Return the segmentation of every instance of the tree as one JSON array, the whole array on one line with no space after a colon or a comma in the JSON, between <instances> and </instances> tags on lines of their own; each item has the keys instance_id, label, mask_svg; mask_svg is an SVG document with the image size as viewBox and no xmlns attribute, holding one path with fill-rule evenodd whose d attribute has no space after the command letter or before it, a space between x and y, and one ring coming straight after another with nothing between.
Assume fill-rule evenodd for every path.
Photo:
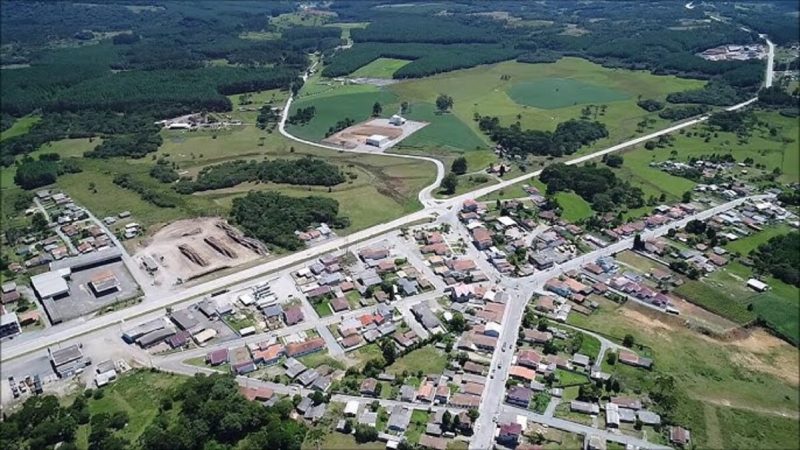
<instances>
[{"instance_id":1,"label":"tree","mask_svg":"<svg viewBox=\"0 0 800 450\"><path fill-rule=\"evenodd\" d=\"M445 194L451 194L455 193L459 181L455 173L450 172L443 179L441 183L441 187Z\"/></svg>"},{"instance_id":2,"label":"tree","mask_svg":"<svg viewBox=\"0 0 800 450\"><path fill-rule=\"evenodd\" d=\"M634 238L633 246L633 250L639 251L643 251L645 248L645 246L640 234L637 233Z\"/></svg>"},{"instance_id":3,"label":"tree","mask_svg":"<svg viewBox=\"0 0 800 450\"><path fill-rule=\"evenodd\" d=\"M450 412L449 411L445 411L442 417L442 421L441 425L442 431L449 431L451 426L452 416Z\"/></svg>"},{"instance_id":4,"label":"tree","mask_svg":"<svg viewBox=\"0 0 800 450\"><path fill-rule=\"evenodd\" d=\"M46 232L48 229L48 222L43 213L37 211L32 217L31 221L31 225L34 231L40 233Z\"/></svg>"},{"instance_id":5,"label":"tree","mask_svg":"<svg viewBox=\"0 0 800 450\"><path fill-rule=\"evenodd\" d=\"M372 110L372 116L376 117L381 115L382 111L382 107L380 103L376 101L373 105Z\"/></svg>"},{"instance_id":6,"label":"tree","mask_svg":"<svg viewBox=\"0 0 800 450\"><path fill-rule=\"evenodd\" d=\"M391 365L395 361L397 354L397 350L394 341L390 339L384 339L381 344L382 354L387 365Z\"/></svg>"},{"instance_id":7,"label":"tree","mask_svg":"<svg viewBox=\"0 0 800 450\"><path fill-rule=\"evenodd\" d=\"M458 175L462 175L466 173L468 166L466 158L462 156L455 159L451 166L451 171Z\"/></svg>"},{"instance_id":8,"label":"tree","mask_svg":"<svg viewBox=\"0 0 800 450\"><path fill-rule=\"evenodd\" d=\"M409 107L409 103L406 101L402 101L404 102L401 102L400 110L401 114L403 114L407 113Z\"/></svg>"},{"instance_id":9,"label":"tree","mask_svg":"<svg viewBox=\"0 0 800 450\"><path fill-rule=\"evenodd\" d=\"M682 194L682 201L683 203L687 203L691 202L692 198L692 193L691 191L687 191Z\"/></svg>"},{"instance_id":10,"label":"tree","mask_svg":"<svg viewBox=\"0 0 800 450\"><path fill-rule=\"evenodd\" d=\"M347 419L344 424L343 431L346 434L351 434L353 430L353 422L351 419Z\"/></svg>"},{"instance_id":11,"label":"tree","mask_svg":"<svg viewBox=\"0 0 800 450\"><path fill-rule=\"evenodd\" d=\"M624 159L622 156L614 154L606 154L602 159L605 164L610 167L617 168L621 167L623 165Z\"/></svg>"},{"instance_id":12,"label":"tree","mask_svg":"<svg viewBox=\"0 0 800 450\"><path fill-rule=\"evenodd\" d=\"M631 348L635 344L635 340L634 336L630 334L626 334L623 339L622 343L624 347Z\"/></svg>"},{"instance_id":13,"label":"tree","mask_svg":"<svg viewBox=\"0 0 800 450\"><path fill-rule=\"evenodd\" d=\"M448 323L448 328L453 332L458 333L462 333L466 330L467 326L466 321L461 313L454 310L452 319Z\"/></svg>"},{"instance_id":14,"label":"tree","mask_svg":"<svg viewBox=\"0 0 800 450\"><path fill-rule=\"evenodd\" d=\"M378 438L378 433L376 429L368 425L362 424L357 424L355 428L355 432L354 436L357 443L375 442Z\"/></svg>"},{"instance_id":15,"label":"tree","mask_svg":"<svg viewBox=\"0 0 800 450\"><path fill-rule=\"evenodd\" d=\"M617 354L614 352L610 352L607 354L606 361L607 361L609 365L615 365L615 364L617 360Z\"/></svg>"},{"instance_id":16,"label":"tree","mask_svg":"<svg viewBox=\"0 0 800 450\"><path fill-rule=\"evenodd\" d=\"M441 113L445 112L452 108L454 103L453 98L448 95L444 94L440 94L436 100L436 104L437 110Z\"/></svg>"},{"instance_id":17,"label":"tree","mask_svg":"<svg viewBox=\"0 0 800 450\"><path fill-rule=\"evenodd\" d=\"M477 420L480 415L480 412L475 408L470 408L467 413L473 423Z\"/></svg>"}]
</instances>

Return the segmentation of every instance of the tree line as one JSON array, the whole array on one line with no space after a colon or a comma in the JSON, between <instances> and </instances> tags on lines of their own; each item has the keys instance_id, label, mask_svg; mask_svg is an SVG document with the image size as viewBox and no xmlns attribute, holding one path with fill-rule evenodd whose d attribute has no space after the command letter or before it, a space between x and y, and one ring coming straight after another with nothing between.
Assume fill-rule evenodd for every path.
<instances>
[{"instance_id":1,"label":"tree line","mask_svg":"<svg viewBox=\"0 0 800 450\"><path fill-rule=\"evenodd\" d=\"M258 161L232 161L205 167L199 172L195 180L182 179L175 187L176 191L183 194L232 187L245 182L269 182L302 185L333 186L344 182L345 178L338 167L325 161L309 157L299 159L289 160L282 159Z\"/></svg>"},{"instance_id":2,"label":"tree line","mask_svg":"<svg viewBox=\"0 0 800 450\"><path fill-rule=\"evenodd\" d=\"M610 169L603 167L599 167L594 163L581 166L558 163L547 166L542 172L540 180L547 185L547 194L554 194L561 191L573 191L585 200L591 203L594 211L605 212L611 211L621 208L638 208L645 205L643 192L640 188L631 186L627 181L621 180Z\"/></svg>"},{"instance_id":3,"label":"tree line","mask_svg":"<svg viewBox=\"0 0 800 450\"><path fill-rule=\"evenodd\" d=\"M482 131L488 134L491 140L501 146L506 153L523 156L529 154L538 155L559 156L571 154L584 145L588 145L599 139L608 137L608 132L604 124L599 122L580 119L572 119L558 124L554 132L530 129L524 130L517 124L513 124L507 127L501 126L498 117L482 116L477 115L478 126Z\"/></svg>"}]
</instances>

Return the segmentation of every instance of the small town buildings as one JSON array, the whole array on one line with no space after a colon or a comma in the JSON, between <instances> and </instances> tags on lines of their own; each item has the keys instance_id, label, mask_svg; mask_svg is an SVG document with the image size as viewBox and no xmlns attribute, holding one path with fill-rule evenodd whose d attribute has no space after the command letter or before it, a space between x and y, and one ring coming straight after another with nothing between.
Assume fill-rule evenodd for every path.
<instances>
[{"instance_id":1,"label":"small town buildings","mask_svg":"<svg viewBox=\"0 0 800 450\"><path fill-rule=\"evenodd\" d=\"M690 443L691 437L690 431L684 428L678 426L674 426L670 428L670 442L677 445L682 447L686 447Z\"/></svg>"},{"instance_id":2,"label":"small town buildings","mask_svg":"<svg viewBox=\"0 0 800 450\"><path fill-rule=\"evenodd\" d=\"M507 393L506 402L513 405L522 407L527 408L533 396L533 391L527 387L514 386L509 389Z\"/></svg>"}]
</instances>

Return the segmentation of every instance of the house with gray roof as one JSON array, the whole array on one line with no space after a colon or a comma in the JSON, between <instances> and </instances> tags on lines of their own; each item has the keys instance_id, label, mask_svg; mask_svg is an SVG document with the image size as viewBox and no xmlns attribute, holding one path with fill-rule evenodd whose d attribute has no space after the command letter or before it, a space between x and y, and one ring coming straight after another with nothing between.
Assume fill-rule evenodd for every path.
<instances>
[{"instance_id":1,"label":"house with gray roof","mask_svg":"<svg viewBox=\"0 0 800 450\"><path fill-rule=\"evenodd\" d=\"M387 426L387 430L400 433L404 433L407 429L411 419L412 411L411 409L401 405L397 405L392 408L390 417Z\"/></svg>"}]
</instances>

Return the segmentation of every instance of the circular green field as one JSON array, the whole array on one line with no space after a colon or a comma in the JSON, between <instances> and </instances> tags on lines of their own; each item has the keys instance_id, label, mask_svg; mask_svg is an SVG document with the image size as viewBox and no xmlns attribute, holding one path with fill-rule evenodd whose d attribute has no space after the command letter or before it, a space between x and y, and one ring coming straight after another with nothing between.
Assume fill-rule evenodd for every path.
<instances>
[{"instance_id":1,"label":"circular green field","mask_svg":"<svg viewBox=\"0 0 800 450\"><path fill-rule=\"evenodd\" d=\"M599 104L629 99L629 95L625 92L598 85L592 84L569 78L547 78L533 81L525 81L513 84L507 91L511 99L518 104L544 109L555 109L583 104Z\"/></svg>"}]
</instances>

